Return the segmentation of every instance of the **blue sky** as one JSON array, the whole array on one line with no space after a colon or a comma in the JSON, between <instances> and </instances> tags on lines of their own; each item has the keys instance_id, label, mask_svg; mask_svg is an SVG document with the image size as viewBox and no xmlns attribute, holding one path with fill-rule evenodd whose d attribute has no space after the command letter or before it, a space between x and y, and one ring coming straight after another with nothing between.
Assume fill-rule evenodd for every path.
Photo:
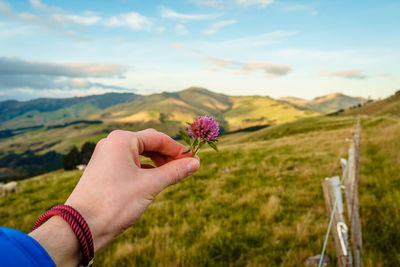
<instances>
[{"instance_id":1,"label":"blue sky","mask_svg":"<svg viewBox=\"0 0 400 267\"><path fill-rule=\"evenodd\" d=\"M400 38L399 29L400 1L334 1L214 0L152 1L121 0L117 1L5 0L0 0L0 100L13 98L23 100L39 97L64 97L103 93L112 91L148 94L165 91L177 91L192 86L204 87L217 92L235 95L268 95L276 98L288 95L310 99L317 96L335 92L376 98L385 97L400 89Z\"/></svg>"}]
</instances>

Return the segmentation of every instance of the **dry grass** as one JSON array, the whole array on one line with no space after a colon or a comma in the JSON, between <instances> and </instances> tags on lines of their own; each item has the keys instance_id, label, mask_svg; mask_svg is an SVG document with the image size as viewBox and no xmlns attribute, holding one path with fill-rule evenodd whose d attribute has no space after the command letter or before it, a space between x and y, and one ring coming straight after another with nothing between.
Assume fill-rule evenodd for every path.
<instances>
[{"instance_id":1,"label":"dry grass","mask_svg":"<svg viewBox=\"0 0 400 267\"><path fill-rule=\"evenodd\" d=\"M328 216L321 191L321 183L324 178L340 174L339 159L346 156L348 145L345 138L351 138L354 119L346 118L316 118L291 126L292 132L287 132L286 127L265 129L246 135L241 134L225 136L218 154L208 150L201 153L202 165L198 172L180 183L165 190L154 202L139 221L97 255L96 262L99 266L279 266L300 230L310 208L315 204L313 211L289 259L287 266L301 266L307 257L320 253L328 221ZM396 118L367 118L363 119L360 195L365 266L395 266L400 260L400 233L397 228L400 223L399 207L400 203L399 177L400 169L400 121ZM28 231L34 221L46 208L65 200L80 176L79 171L63 172L59 171L21 182L19 193L0 199L0 225ZM335 261L335 250L331 239L326 252Z\"/></svg>"}]
</instances>

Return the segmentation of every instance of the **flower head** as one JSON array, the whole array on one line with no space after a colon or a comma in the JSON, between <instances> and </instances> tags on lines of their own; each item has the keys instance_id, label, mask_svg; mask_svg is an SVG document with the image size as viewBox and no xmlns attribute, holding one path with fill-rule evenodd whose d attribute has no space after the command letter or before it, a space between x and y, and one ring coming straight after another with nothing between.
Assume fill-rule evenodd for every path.
<instances>
[{"instance_id":1,"label":"flower head","mask_svg":"<svg viewBox=\"0 0 400 267\"><path fill-rule=\"evenodd\" d=\"M211 140L216 140L219 134L219 126L217 122L213 119L213 117L202 116L197 119L192 124L188 126L188 134L193 138L197 138Z\"/></svg>"}]
</instances>

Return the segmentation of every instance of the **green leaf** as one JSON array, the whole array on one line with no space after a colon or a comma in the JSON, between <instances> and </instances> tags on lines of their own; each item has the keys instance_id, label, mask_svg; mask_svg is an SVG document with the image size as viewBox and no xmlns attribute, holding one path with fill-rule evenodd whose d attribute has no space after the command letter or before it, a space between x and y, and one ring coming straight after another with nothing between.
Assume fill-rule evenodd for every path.
<instances>
[{"instance_id":1,"label":"green leaf","mask_svg":"<svg viewBox=\"0 0 400 267\"><path fill-rule=\"evenodd\" d=\"M191 139L187 133L181 130L180 133L181 136L184 141L189 145L191 145Z\"/></svg>"},{"instance_id":2,"label":"green leaf","mask_svg":"<svg viewBox=\"0 0 400 267\"><path fill-rule=\"evenodd\" d=\"M193 123L186 122L187 125L191 126L192 124Z\"/></svg>"},{"instance_id":3,"label":"green leaf","mask_svg":"<svg viewBox=\"0 0 400 267\"><path fill-rule=\"evenodd\" d=\"M204 140L202 140L199 145L199 148L203 147L206 143L206 141Z\"/></svg>"},{"instance_id":4,"label":"green leaf","mask_svg":"<svg viewBox=\"0 0 400 267\"><path fill-rule=\"evenodd\" d=\"M208 140L207 142L210 147L214 149L214 150L218 152L218 148L217 148L216 144L211 141Z\"/></svg>"}]
</instances>

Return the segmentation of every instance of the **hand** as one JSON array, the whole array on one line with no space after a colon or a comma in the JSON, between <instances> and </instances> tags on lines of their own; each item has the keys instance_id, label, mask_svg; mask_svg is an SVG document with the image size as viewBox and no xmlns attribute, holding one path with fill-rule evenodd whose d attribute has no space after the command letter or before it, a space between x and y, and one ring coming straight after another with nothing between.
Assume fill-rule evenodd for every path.
<instances>
[{"instance_id":1,"label":"hand","mask_svg":"<svg viewBox=\"0 0 400 267\"><path fill-rule=\"evenodd\" d=\"M173 185L194 172L199 168L199 159L183 153L187 150L184 146L164 134L151 129L138 132L114 131L106 138L99 141L88 165L79 182L65 204L72 206L80 212L87 222L92 232L95 252L102 248L116 236L135 223L150 204L156 195L169 185ZM140 163L139 154L151 158L157 167Z\"/></svg>"}]
</instances>

